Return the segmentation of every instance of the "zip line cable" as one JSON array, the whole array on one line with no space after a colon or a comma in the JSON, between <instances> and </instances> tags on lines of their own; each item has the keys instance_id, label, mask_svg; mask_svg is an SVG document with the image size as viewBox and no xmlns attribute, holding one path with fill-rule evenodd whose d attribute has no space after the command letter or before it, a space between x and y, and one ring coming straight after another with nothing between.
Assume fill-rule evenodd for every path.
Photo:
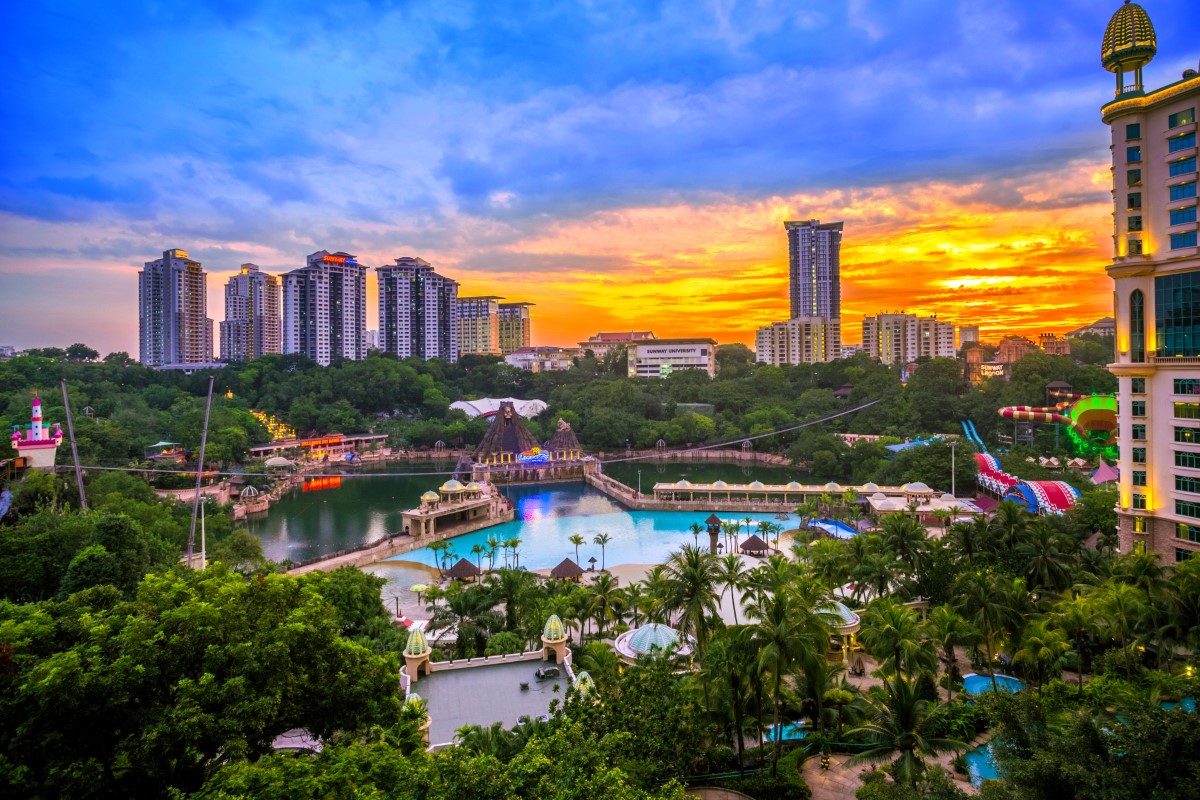
<instances>
[{"instance_id":1,"label":"zip line cable","mask_svg":"<svg viewBox=\"0 0 1200 800\"><path fill-rule=\"evenodd\" d=\"M825 423L878 404L882 400L876 399L846 410L800 424L768 432L707 445L635 456L602 460L601 465L662 458L668 455L682 455L687 453L720 448L730 445L761 439ZM455 475L458 470L448 471L416 472L381 472L359 473L332 472L328 473L304 473L305 478L339 477L344 478L381 477L427 477ZM147 474L193 475L193 470L178 470L90 465L84 465L82 469L101 471L123 472ZM229 471L203 470L203 476L246 476L245 471Z\"/></svg>"}]
</instances>

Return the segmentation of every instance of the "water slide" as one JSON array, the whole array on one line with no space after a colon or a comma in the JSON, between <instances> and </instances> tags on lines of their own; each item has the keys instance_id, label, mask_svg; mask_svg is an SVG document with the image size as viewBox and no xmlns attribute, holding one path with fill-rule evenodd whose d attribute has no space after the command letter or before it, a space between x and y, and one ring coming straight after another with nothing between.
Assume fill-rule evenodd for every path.
<instances>
[{"instance_id":1,"label":"water slide","mask_svg":"<svg viewBox=\"0 0 1200 800\"><path fill-rule=\"evenodd\" d=\"M968 441L982 453L988 453L987 448L979 436L974 424L972 420L962 420L961 423L964 433Z\"/></svg>"},{"instance_id":2,"label":"water slide","mask_svg":"<svg viewBox=\"0 0 1200 800\"><path fill-rule=\"evenodd\" d=\"M1112 440L1117 428L1116 411L1117 407L1116 398L1111 395L1082 395L1054 392L1053 396L1066 399L1054 406L1047 407L1015 406L998 409L999 416L1018 421L1058 424L1063 426L1070 434L1079 452L1083 453L1115 451Z\"/></svg>"}]
</instances>

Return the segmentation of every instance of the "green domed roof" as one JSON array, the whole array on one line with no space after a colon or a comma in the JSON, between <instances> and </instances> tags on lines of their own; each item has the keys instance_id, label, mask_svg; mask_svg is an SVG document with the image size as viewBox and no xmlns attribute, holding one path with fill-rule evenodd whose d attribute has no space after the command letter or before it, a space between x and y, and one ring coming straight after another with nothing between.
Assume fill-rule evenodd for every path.
<instances>
[{"instance_id":1,"label":"green domed roof","mask_svg":"<svg viewBox=\"0 0 1200 800\"><path fill-rule=\"evenodd\" d=\"M429 651L430 649L423 631L414 628L409 634L404 652L407 655L415 656L422 655Z\"/></svg>"},{"instance_id":2,"label":"green domed roof","mask_svg":"<svg viewBox=\"0 0 1200 800\"><path fill-rule=\"evenodd\" d=\"M580 671L576 676L573 686L581 696L588 696L596 693L596 687L594 682L589 673L585 671Z\"/></svg>"},{"instance_id":3,"label":"green domed roof","mask_svg":"<svg viewBox=\"0 0 1200 800\"><path fill-rule=\"evenodd\" d=\"M828 605L828 610L838 617L840 621L838 627L841 628L846 628L858 625L860 621L859 615L850 609L844 604L838 601L833 601Z\"/></svg>"},{"instance_id":4,"label":"green domed roof","mask_svg":"<svg viewBox=\"0 0 1200 800\"><path fill-rule=\"evenodd\" d=\"M559 616L553 613L546 621L543 632L543 637L548 640L555 641L561 640L566 638L566 634L564 626Z\"/></svg>"},{"instance_id":5,"label":"green domed roof","mask_svg":"<svg viewBox=\"0 0 1200 800\"><path fill-rule=\"evenodd\" d=\"M629 647L638 654L649 654L655 650L664 651L677 645L679 640L678 633L670 627L657 623L650 623L634 631L628 641Z\"/></svg>"},{"instance_id":6,"label":"green domed roof","mask_svg":"<svg viewBox=\"0 0 1200 800\"><path fill-rule=\"evenodd\" d=\"M1118 8L1109 21L1104 34L1101 51L1102 64L1107 70L1115 72L1118 66L1129 70L1147 64L1156 53L1156 34L1147 12L1139 5L1126 0L1125 4Z\"/></svg>"}]
</instances>

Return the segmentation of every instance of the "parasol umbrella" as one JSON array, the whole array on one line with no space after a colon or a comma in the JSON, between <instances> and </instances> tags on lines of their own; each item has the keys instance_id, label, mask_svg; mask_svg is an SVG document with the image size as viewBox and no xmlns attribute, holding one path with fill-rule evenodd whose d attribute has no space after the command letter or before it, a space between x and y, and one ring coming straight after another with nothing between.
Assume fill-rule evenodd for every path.
<instances>
[{"instance_id":1,"label":"parasol umbrella","mask_svg":"<svg viewBox=\"0 0 1200 800\"><path fill-rule=\"evenodd\" d=\"M409 591L413 592L417 594L417 602L420 603L422 593L428 591L429 587L423 583L416 583L409 587Z\"/></svg>"}]
</instances>

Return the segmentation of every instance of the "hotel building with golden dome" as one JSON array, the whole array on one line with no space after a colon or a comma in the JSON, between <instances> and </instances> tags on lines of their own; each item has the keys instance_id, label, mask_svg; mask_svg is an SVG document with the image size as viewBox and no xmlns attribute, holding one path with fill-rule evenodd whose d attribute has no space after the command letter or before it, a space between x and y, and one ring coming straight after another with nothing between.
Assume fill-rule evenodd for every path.
<instances>
[{"instance_id":1,"label":"hotel building with golden dome","mask_svg":"<svg viewBox=\"0 0 1200 800\"><path fill-rule=\"evenodd\" d=\"M1116 361L1109 368L1118 379L1119 494L1117 504L1120 552L1157 551L1167 565L1200 554L1200 251L1197 240L1197 107L1200 103L1200 74L1189 68L1178 81L1147 92L1142 73L1157 51L1156 35L1148 14L1140 5L1126 1L1112 17L1103 36L1101 62L1115 77L1115 96L1101 108L1103 122L1110 127L1114 203L1113 260L1107 271L1115 283Z\"/></svg>"}]
</instances>

